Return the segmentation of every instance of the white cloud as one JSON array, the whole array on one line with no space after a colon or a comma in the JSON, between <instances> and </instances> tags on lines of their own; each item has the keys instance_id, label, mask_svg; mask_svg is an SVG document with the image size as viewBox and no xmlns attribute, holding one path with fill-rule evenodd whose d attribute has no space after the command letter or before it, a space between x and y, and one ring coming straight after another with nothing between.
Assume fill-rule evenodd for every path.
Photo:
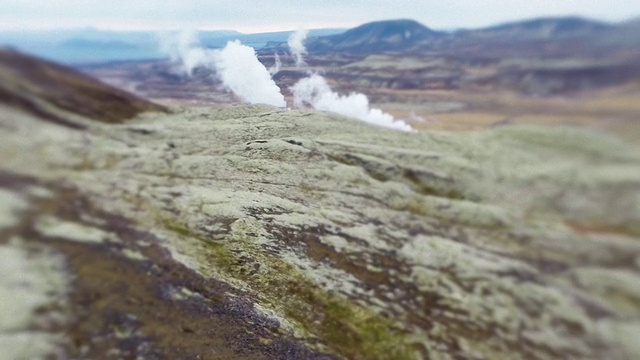
<instances>
[{"instance_id":1,"label":"white cloud","mask_svg":"<svg viewBox=\"0 0 640 360\"><path fill-rule=\"evenodd\" d=\"M60 0L56 1L16 0L0 0L0 27L8 28L43 26L91 26L108 27L183 28L187 27L250 30L269 29L294 29L302 26L309 28L320 26L351 26L373 20L397 18L413 18L433 28L474 27L537 16L579 15L616 21L640 15L640 2L625 0L487 0L483 1L451 0L446 2L431 0L398 0L394 1L370 0L339 1L335 0L312 0L301 2L286 0L254 1L242 0L221 0L213 2L204 2L200 0L161 1L151 0L112 0L108 2L93 0Z\"/></svg>"}]
</instances>

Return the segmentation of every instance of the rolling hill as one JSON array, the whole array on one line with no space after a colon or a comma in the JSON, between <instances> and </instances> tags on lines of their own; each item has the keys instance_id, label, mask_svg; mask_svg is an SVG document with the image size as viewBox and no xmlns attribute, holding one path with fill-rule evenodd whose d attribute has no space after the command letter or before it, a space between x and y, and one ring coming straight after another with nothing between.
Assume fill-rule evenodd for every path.
<instances>
[{"instance_id":1,"label":"rolling hill","mask_svg":"<svg viewBox=\"0 0 640 360\"><path fill-rule=\"evenodd\" d=\"M103 83L93 78L66 67L57 64L20 53L14 50L0 48L0 103L11 105L48 120L74 127L80 126L71 120L70 114L108 123L119 123L146 111L167 111L164 107L142 99L131 94Z\"/></svg>"},{"instance_id":2,"label":"rolling hill","mask_svg":"<svg viewBox=\"0 0 640 360\"><path fill-rule=\"evenodd\" d=\"M456 33L456 36L470 36L476 38L511 38L520 40L569 38L582 37L598 36L615 28L614 25L598 21L586 19L578 17L560 17L556 18L539 18L507 23L480 29L472 30L464 30Z\"/></svg>"},{"instance_id":3,"label":"rolling hill","mask_svg":"<svg viewBox=\"0 0 640 360\"><path fill-rule=\"evenodd\" d=\"M336 35L313 37L309 38L306 44L309 52L318 54L339 53L363 54L367 53L402 52L408 53L438 51L463 51L469 48L486 48L501 51L500 47L508 46L512 49L531 53L540 52L544 55L554 49L560 54L565 47L568 51L581 52L590 51L602 44L605 39L613 37L629 37L633 23L612 24L576 17L559 17L557 18L539 18L507 23L479 29L465 29L450 33L435 31L413 20L393 20L370 22ZM286 43L273 42L264 48L264 53L274 49L286 50Z\"/></svg>"},{"instance_id":4,"label":"rolling hill","mask_svg":"<svg viewBox=\"0 0 640 360\"><path fill-rule=\"evenodd\" d=\"M391 51L405 51L410 50L418 45L434 39L443 36L443 33L432 30L416 21L414 20L398 20L380 21L368 23L349 30L341 34L310 39L307 44L308 51L313 53L328 52L368 52Z\"/></svg>"}]
</instances>

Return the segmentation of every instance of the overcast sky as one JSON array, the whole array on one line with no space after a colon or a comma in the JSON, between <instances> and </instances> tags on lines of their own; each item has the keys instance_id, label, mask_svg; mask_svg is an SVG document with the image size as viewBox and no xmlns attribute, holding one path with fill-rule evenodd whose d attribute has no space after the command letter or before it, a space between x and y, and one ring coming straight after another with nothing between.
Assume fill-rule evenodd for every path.
<instances>
[{"instance_id":1,"label":"overcast sky","mask_svg":"<svg viewBox=\"0 0 640 360\"><path fill-rule=\"evenodd\" d=\"M640 16L640 1L636 0L316 0L295 1L287 0L219 0L213 1L195 0L0 0L0 29L92 27L107 29L139 29L168 30L188 28L193 29L231 29L246 32L256 32L294 29L299 28L350 27L374 20L405 18L415 19L429 27L437 29L471 28L534 17L575 15L609 21L619 21Z\"/></svg>"}]
</instances>

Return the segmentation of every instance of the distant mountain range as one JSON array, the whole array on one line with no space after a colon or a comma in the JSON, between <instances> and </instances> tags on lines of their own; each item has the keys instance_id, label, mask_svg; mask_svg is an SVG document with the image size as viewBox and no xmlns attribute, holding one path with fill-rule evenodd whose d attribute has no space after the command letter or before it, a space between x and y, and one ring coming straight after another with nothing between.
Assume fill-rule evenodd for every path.
<instances>
[{"instance_id":1,"label":"distant mountain range","mask_svg":"<svg viewBox=\"0 0 640 360\"><path fill-rule=\"evenodd\" d=\"M512 22L486 28L477 30L464 30L457 33L457 35L461 35L485 37L509 37L523 39L546 39L562 37L580 37L593 35L605 31L612 30L615 26L607 23L575 17L565 17L561 18L541 18L517 22Z\"/></svg>"},{"instance_id":2,"label":"distant mountain range","mask_svg":"<svg viewBox=\"0 0 640 360\"><path fill-rule=\"evenodd\" d=\"M564 94L637 82L640 77L640 19L612 24L575 17L541 18L503 24L475 30L459 30L451 32L435 31L413 20L393 20L368 23L340 34L311 38L305 42L309 53L309 65L323 67L326 76L343 85L345 92L355 88L386 89L506 89L531 96L546 96ZM278 43L259 51L266 64L273 64L274 53L282 54L288 52L287 43ZM275 77L285 88L292 85L301 76L299 71L286 69Z\"/></svg>"},{"instance_id":3,"label":"distant mountain range","mask_svg":"<svg viewBox=\"0 0 640 360\"><path fill-rule=\"evenodd\" d=\"M413 20L406 19L370 22L349 30L341 29L324 29L310 30L306 45L310 53L354 53L359 54L393 52L420 52L439 51L459 53L494 53L501 57L505 51L516 51L524 56L552 50L558 53L590 53L607 50L612 46L640 46L640 39L637 35L640 24L640 19L614 24L575 17L554 18L541 18L509 23L478 29L449 32L433 30ZM0 45L11 46L20 50L64 63L95 63L117 60L155 59L165 57L159 46L161 36L156 32L145 31L131 32L104 31L89 28L74 30L17 32L0 32ZM202 46L213 48L223 47L228 41L237 39L265 53L288 52L286 41L293 31L252 34L244 34L231 30L217 31L204 31L197 33Z\"/></svg>"},{"instance_id":4,"label":"distant mountain range","mask_svg":"<svg viewBox=\"0 0 640 360\"><path fill-rule=\"evenodd\" d=\"M310 40L307 45L308 50L312 52L335 51L374 52L389 50L400 50L412 47L416 44L440 37L444 35L444 33L432 30L421 24L413 20L406 20L381 21L368 23L357 27L340 34L315 38Z\"/></svg>"},{"instance_id":5,"label":"distant mountain range","mask_svg":"<svg viewBox=\"0 0 640 360\"><path fill-rule=\"evenodd\" d=\"M590 49L601 45L624 42L628 44L640 45L640 39L636 34L640 24L640 20L616 24L612 24L575 17L561 17L559 18L541 18L517 22L513 22L480 29L449 32L435 31L413 20L393 20L368 23L347 31L341 34L312 38L307 41L307 49L312 53L346 52L351 53L368 53L446 50L460 50L472 46L474 50L479 46L486 50L503 48L506 44L515 50L535 43L548 45L554 42L567 44L568 51L584 50L585 43ZM539 50L537 45L533 44L532 49Z\"/></svg>"},{"instance_id":6,"label":"distant mountain range","mask_svg":"<svg viewBox=\"0 0 640 360\"><path fill-rule=\"evenodd\" d=\"M44 31L10 31L0 32L0 46L8 46L35 55L66 64L81 64L128 60L155 59L163 58L168 56L161 51L160 45L162 37L172 32L136 31L112 31L89 28L84 29ZM231 30L221 30L219 31L198 31L198 38L201 46L209 48L222 48L229 41L238 39L247 45L258 49L263 47L270 42L280 43L285 42L294 31L287 31L251 34L245 34ZM311 29L308 34L313 37L318 37L342 33L346 29Z\"/></svg>"}]
</instances>

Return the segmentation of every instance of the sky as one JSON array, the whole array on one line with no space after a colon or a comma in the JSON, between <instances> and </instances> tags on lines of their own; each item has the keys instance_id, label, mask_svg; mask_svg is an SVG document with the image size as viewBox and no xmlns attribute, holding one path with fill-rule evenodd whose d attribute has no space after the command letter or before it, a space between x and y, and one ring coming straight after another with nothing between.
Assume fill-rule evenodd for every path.
<instances>
[{"instance_id":1,"label":"sky","mask_svg":"<svg viewBox=\"0 0 640 360\"><path fill-rule=\"evenodd\" d=\"M48 29L89 27L119 30L172 30L185 29L236 30L247 33L289 30L300 28L346 28L377 20L405 18L414 19L433 29L475 28L534 17L575 15L612 22L621 21L640 16L640 1L636 0L307 0L303 1L281 0L218 0L214 1L194 0L0 0L0 30Z\"/></svg>"}]
</instances>

